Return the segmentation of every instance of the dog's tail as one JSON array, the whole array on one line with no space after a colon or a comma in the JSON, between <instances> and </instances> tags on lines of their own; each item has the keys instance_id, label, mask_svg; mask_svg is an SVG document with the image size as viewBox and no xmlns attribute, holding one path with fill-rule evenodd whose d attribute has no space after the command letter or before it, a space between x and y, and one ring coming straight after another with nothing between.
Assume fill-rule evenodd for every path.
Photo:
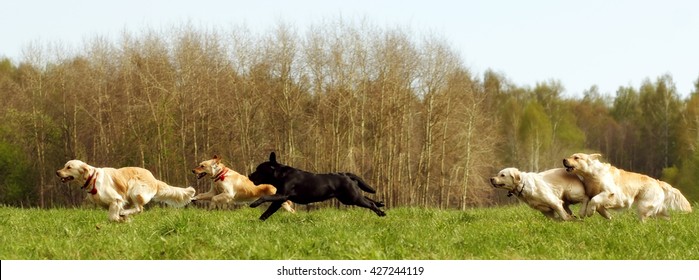
<instances>
[{"instance_id":1,"label":"dog's tail","mask_svg":"<svg viewBox=\"0 0 699 280\"><path fill-rule=\"evenodd\" d=\"M348 177L352 180L356 182L357 182L358 185L360 189L364 190L365 192L372 193L372 194L376 193L376 190L374 189L365 182L358 176L352 173L341 173L344 175Z\"/></svg>"},{"instance_id":2,"label":"dog's tail","mask_svg":"<svg viewBox=\"0 0 699 280\"><path fill-rule=\"evenodd\" d=\"M196 190L192 187L183 188L170 186L164 183L160 183L158 187L158 191L153 198L156 201L164 202L169 205L175 207L182 207L186 205L191 202L195 194Z\"/></svg>"},{"instance_id":3,"label":"dog's tail","mask_svg":"<svg viewBox=\"0 0 699 280\"><path fill-rule=\"evenodd\" d=\"M671 186L667 183L662 181L659 182L665 193L665 200L664 202L665 206L672 210L676 210L684 212L692 212L691 206L687 199L685 198L679 190Z\"/></svg>"}]
</instances>

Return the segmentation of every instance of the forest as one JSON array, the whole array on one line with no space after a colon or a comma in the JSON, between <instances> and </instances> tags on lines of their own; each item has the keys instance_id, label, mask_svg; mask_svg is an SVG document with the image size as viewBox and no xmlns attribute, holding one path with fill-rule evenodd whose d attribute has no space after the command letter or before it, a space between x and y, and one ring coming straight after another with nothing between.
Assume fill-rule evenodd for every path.
<instances>
[{"instance_id":1,"label":"forest","mask_svg":"<svg viewBox=\"0 0 699 280\"><path fill-rule=\"evenodd\" d=\"M562 158L575 152L599 152L615 166L664 180L681 190L690 201L699 201L699 78L692 92L678 92L671 74L647 78L639 85L619 86L615 93L602 93L593 85L577 97L567 93L563 83L554 79L521 86L508 80L506 74L490 70L473 74L447 40L436 35L418 36L402 28L382 28L368 24L350 24L338 21L315 25L301 31L283 22L266 32L256 33L242 26L225 30L194 27L186 24L163 30L124 31L116 40L96 35L76 49L54 44L28 46L21 61L0 57L0 97L5 103L0 112L0 204L29 207L56 207L81 205L86 194L76 186L63 185L54 173L68 160L76 158L98 167L140 166L151 170L157 178L176 186L195 186L198 192L208 190L209 179L196 180L190 169L217 153L231 169L247 175L274 150L281 163L314 172L348 171L358 174L379 191L376 196L390 207L403 206L465 209L514 202L489 186L488 178L504 167L515 167L528 172L560 167Z\"/></svg>"}]
</instances>

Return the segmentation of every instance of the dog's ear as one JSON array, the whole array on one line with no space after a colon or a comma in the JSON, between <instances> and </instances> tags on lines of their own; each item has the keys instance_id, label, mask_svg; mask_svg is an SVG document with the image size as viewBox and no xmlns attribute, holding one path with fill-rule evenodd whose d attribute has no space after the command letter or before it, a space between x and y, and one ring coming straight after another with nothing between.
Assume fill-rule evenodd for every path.
<instances>
[{"instance_id":1,"label":"dog's ear","mask_svg":"<svg viewBox=\"0 0 699 280\"><path fill-rule=\"evenodd\" d=\"M217 164L220 163L220 162L222 158L217 155L214 155L213 158L214 160Z\"/></svg>"},{"instance_id":2,"label":"dog's ear","mask_svg":"<svg viewBox=\"0 0 699 280\"><path fill-rule=\"evenodd\" d=\"M521 176L519 172L512 172L511 174L513 178L513 182L516 184L519 184L521 181Z\"/></svg>"},{"instance_id":3,"label":"dog's ear","mask_svg":"<svg viewBox=\"0 0 699 280\"><path fill-rule=\"evenodd\" d=\"M275 163L277 162L276 160L276 156L275 152L271 152L270 156L269 157L269 162Z\"/></svg>"},{"instance_id":4,"label":"dog's ear","mask_svg":"<svg viewBox=\"0 0 699 280\"><path fill-rule=\"evenodd\" d=\"M594 154L590 154L589 157L591 160L597 160L602 157L602 154L596 153Z\"/></svg>"},{"instance_id":5,"label":"dog's ear","mask_svg":"<svg viewBox=\"0 0 699 280\"><path fill-rule=\"evenodd\" d=\"M87 164L83 163L79 166L80 171L84 178L87 178L89 175L89 168Z\"/></svg>"}]
</instances>

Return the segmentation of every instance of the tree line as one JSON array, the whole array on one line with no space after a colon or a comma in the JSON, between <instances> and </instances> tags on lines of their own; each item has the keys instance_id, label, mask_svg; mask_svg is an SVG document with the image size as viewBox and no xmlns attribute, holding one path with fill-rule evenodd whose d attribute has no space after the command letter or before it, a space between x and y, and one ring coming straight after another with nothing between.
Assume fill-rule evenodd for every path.
<instances>
[{"instance_id":1,"label":"tree line","mask_svg":"<svg viewBox=\"0 0 699 280\"><path fill-rule=\"evenodd\" d=\"M437 36L418 37L401 28L380 28L365 23L353 24L338 21L312 26L303 32L283 23L260 35L240 26L229 30L207 30L186 25L163 31L148 30L138 34L124 32L117 40L95 37L76 51L50 46L29 46L22 61L0 60L0 96L5 103L0 112L0 204L47 207L81 204L85 195L78 188L63 186L54 174L69 159L77 158L96 166L140 166L151 170L155 176L175 186L195 186L199 192L208 189L208 180L197 181L190 169L217 153L233 169L247 175L274 150L282 163L314 172L350 171L359 175L378 190L377 196L391 206L459 208L488 205L512 201L490 187L487 178L503 167L512 166L531 172L561 166L560 159L576 151L602 152L608 161L620 167L666 180L683 191L691 201L699 199L699 79L686 99L679 95L670 74L644 81L639 87L621 86L613 96L603 95L594 85L580 97L566 97L564 85L554 79L531 86L512 84L504 74L489 70L479 76L472 73L449 43Z\"/></svg>"}]
</instances>

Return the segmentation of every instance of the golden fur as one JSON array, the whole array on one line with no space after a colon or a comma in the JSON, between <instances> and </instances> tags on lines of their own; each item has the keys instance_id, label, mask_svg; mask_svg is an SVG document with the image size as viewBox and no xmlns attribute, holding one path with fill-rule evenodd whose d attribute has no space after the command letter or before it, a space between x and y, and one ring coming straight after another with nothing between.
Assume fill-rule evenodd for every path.
<instances>
[{"instance_id":1,"label":"golden fur","mask_svg":"<svg viewBox=\"0 0 699 280\"><path fill-rule=\"evenodd\" d=\"M553 219L557 217L563 220L573 220L572 213L569 207L570 204L582 203L581 216L589 200L585 194L585 190L581 181L575 176L566 173L565 169L561 168L553 169L538 173L528 172L522 172L515 168L505 168L498 173L496 177L491 177L490 181L493 187L504 189L526 203L532 208L540 211L546 216Z\"/></svg>"},{"instance_id":2,"label":"golden fur","mask_svg":"<svg viewBox=\"0 0 699 280\"><path fill-rule=\"evenodd\" d=\"M563 160L563 164L568 172L578 175L585 183L587 193L591 198L586 211L587 216L591 215L596 210L629 208L635 203L638 216L642 222L649 217L660 217L669 219L669 210L677 210L685 212L692 212L691 206L681 192L664 182L642 174L626 171L615 167L608 163L603 163L599 161L601 154L592 154L576 153Z\"/></svg>"},{"instance_id":3,"label":"golden fur","mask_svg":"<svg viewBox=\"0 0 699 280\"><path fill-rule=\"evenodd\" d=\"M207 160L202 162L195 168L192 171L199 179L208 174L211 176L212 181L210 190L205 193L201 193L194 198L194 200L211 200L210 209L234 203L249 203L254 201L264 195L272 195L276 193L276 189L274 186L267 184L256 185L249 180L247 176L242 175L227 167L221 161L221 157L214 155L213 159ZM293 213L296 211L291 207L291 201L286 201L281 206L286 210Z\"/></svg>"},{"instance_id":4,"label":"golden fur","mask_svg":"<svg viewBox=\"0 0 699 280\"><path fill-rule=\"evenodd\" d=\"M176 207L181 207L189 203L196 192L192 187L184 188L174 187L156 179L150 171L138 167L108 168L99 168L91 166L79 160L70 160L56 173L63 183L74 180L83 185L83 189L88 192L88 199L98 205L109 209L109 221L124 221L130 215L139 213L143 211L143 206L152 200L161 201ZM132 205L131 209L123 209L126 204Z\"/></svg>"}]
</instances>

